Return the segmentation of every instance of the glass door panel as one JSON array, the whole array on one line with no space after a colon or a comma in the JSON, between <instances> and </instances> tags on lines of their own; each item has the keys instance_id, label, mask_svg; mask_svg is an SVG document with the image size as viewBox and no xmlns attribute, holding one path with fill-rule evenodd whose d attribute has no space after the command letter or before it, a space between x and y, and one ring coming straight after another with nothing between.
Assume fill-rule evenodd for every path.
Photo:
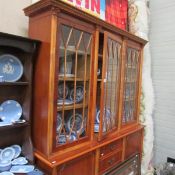
<instances>
[{"instance_id":1,"label":"glass door panel","mask_svg":"<svg viewBox=\"0 0 175 175\"><path fill-rule=\"evenodd\" d=\"M117 130L118 122L118 108L119 88L120 75L121 49L121 41L119 40L114 36L106 33L104 36L104 49L103 53L102 72L102 80L100 86L100 90L97 85L97 94L99 94L99 90L100 91L100 98L99 100L99 95L96 99L101 101L97 101L97 112L95 124L96 127L95 130L97 133L97 124L99 121L99 135L100 139L105 135L115 130ZM101 62L99 59L99 63L101 64Z\"/></svg>"},{"instance_id":2,"label":"glass door panel","mask_svg":"<svg viewBox=\"0 0 175 175\"><path fill-rule=\"evenodd\" d=\"M137 120L136 113L137 105L137 101L138 93L137 95L138 88L137 90L139 78L139 58L140 54L139 50L131 48L128 47L127 50L125 66L125 70L124 87L123 106L123 113L122 118L123 116L122 123L123 125L133 122Z\"/></svg>"},{"instance_id":3,"label":"glass door panel","mask_svg":"<svg viewBox=\"0 0 175 175\"><path fill-rule=\"evenodd\" d=\"M56 146L68 144L73 142L82 140L88 137L89 133L89 129L88 125L89 117L88 107L90 83L90 72L91 56L92 38L92 34L83 31L73 27L67 26L62 24L60 27L61 36L60 34L59 60L58 85L57 114L56 135Z\"/></svg>"}]
</instances>

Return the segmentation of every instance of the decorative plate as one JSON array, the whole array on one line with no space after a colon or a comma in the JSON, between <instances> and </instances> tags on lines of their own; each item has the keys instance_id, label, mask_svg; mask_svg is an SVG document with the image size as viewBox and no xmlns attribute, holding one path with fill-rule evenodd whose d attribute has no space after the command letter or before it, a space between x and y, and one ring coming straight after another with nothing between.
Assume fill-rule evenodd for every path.
<instances>
[{"instance_id":1,"label":"decorative plate","mask_svg":"<svg viewBox=\"0 0 175 175\"><path fill-rule=\"evenodd\" d=\"M61 99L66 99L67 95L68 97L69 89L67 85L65 85L65 97L64 94L64 83L62 83L58 85L58 98Z\"/></svg>"},{"instance_id":2,"label":"decorative plate","mask_svg":"<svg viewBox=\"0 0 175 175\"><path fill-rule=\"evenodd\" d=\"M23 73L23 66L20 60L16 57L12 55L8 54L4 54L0 56L0 76L3 76L3 80L7 82L13 82L18 81L21 77Z\"/></svg>"},{"instance_id":3,"label":"decorative plate","mask_svg":"<svg viewBox=\"0 0 175 175\"><path fill-rule=\"evenodd\" d=\"M21 147L18 145L12 145L11 147L15 150L15 154L14 158L17 158L21 153Z\"/></svg>"},{"instance_id":4,"label":"decorative plate","mask_svg":"<svg viewBox=\"0 0 175 175\"><path fill-rule=\"evenodd\" d=\"M78 86L76 87L75 100L76 104L77 103L82 101L83 100L84 90L83 86ZM72 88L70 92L70 100L73 101L74 101L74 88Z\"/></svg>"},{"instance_id":5,"label":"decorative plate","mask_svg":"<svg viewBox=\"0 0 175 175\"><path fill-rule=\"evenodd\" d=\"M100 122L100 109L97 109L96 118L95 119L95 123L99 124ZM108 109L105 110L105 108L103 114L106 118L110 118L110 110ZM106 115L104 115L105 113L106 111Z\"/></svg>"},{"instance_id":6,"label":"decorative plate","mask_svg":"<svg viewBox=\"0 0 175 175\"><path fill-rule=\"evenodd\" d=\"M12 161L12 165L24 165L28 163L28 160L24 157L19 157L17 158Z\"/></svg>"},{"instance_id":7,"label":"decorative plate","mask_svg":"<svg viewBox=\"0 0 175 175\"><path fill-rule=\"evenodd\" d=\"M79 134L84 133L82 132L86 129L84 128L85 122L83 120L82 115L78 113L75 113L75 120L72 113L71 112L67 118L69 119L66 120L65 127L67 132L70 133L70 132L75 133L81 133Z\"/></svg>"},{"instance_id":8,"label":"decorative plate","mask_svg":"<svg viewBox=\"0 0 175 175\"><path fill-rule=\"evenodd\" d=\"M0 113L1 119L5 122L14 122L20 119L20 118L22 114L22 108L21 106L17 101L13 100L8 100L4 102L3 102L0 107Z\"/></svg>"},{"instance_id":9,"label":"decorative plate","mask_svg":"<svg viewBox=\"0 0 175 175\"><path fill-rule=\"evenodd\" d=\"M0 175L15 175L13 173L8 171L3 171L5 172L0 173Z\"/></svg>"},{"instance_id":10,"label":"decorative plate","mask_svg":"<svg viewBox=\"0 0 175 175\"><path fill-rule=\"evenodd\" d=\"M67 142L66 141L70 142L68 141L72 142L76 140L78 138L75 136L76 135L72 133L69 137L69 135L60 134L58 138L58 142L59 144L63 144Z\"/></svg>"},{"instance_id":11,"label":"decorative plate","mask_svg":"<svg viewBox=\"0 0 175 175\"><path fill-rule=\"evenodd\" d=\"M0 159L3 160L12 160L14 158L15 154L15 150L11 147L7 147L3 149L0 154Z\"/></svg>"},{"instance_id":12,"label":"decorative plate","mask_svg":"<svg viewBox=\"0 0 175 175\"><path fill-rule=\"evenodd\" d=\"M59 133L62 126L62 121L61 114L59 113L57 113L57 121L56 132Z\"/></svg>"},{"instance_id":13,"label":"decorative plate","mask_svg":"<svg viewBox=\"0 0 175 175\"><path fill-rule=\"evenodd\" d=\"M32 165L18 165L16 166L12 166L12 169L11 167L10 172L15 173L28 173L33 171L34 170L34 166Z\"/></svg>"}]
</instances>

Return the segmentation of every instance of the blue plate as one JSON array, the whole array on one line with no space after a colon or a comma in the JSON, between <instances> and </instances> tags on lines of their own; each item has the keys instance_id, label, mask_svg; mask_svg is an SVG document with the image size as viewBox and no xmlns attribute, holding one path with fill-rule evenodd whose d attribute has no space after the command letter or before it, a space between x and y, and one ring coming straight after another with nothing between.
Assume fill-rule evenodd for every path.
<instances>
[{"instance_id":1,"label":"blue plate","mask_svg":"<svg viewBox=\"0 0 175 175\"><path fill-rule=\"evenodd\" d=\"M32 165L18 165L16 166L12 166L12 169L11 167L10 172L15 173L28 173L33 171L34 170L34 166Z\"/></svg>"},{"instance_id":2,"label":"blue plate","mask_svg":"<svg viewBox=\"0 0 175 175\"><path fill-rule=\"evenodd\" d=\"M13 100L8 100L4 102L0 105L0 118L5 122L14 122L20 119L20 118L22 114L22 108L21 106L17 101Z\"/></svg>"},{"instance_id":3,"label":"blue plate","mask_svg":"<svg viewBox=\"0 0 175 175\"><path fill-rule=\"evenodd\" d=\"M105 118L110 119L110 114L111 116L110 111L109 109L106 109L106 111L104 107L103 118L104 116L103 120L105 120ZM100 109L97 109L96 112L95 123L98 124L100 123Z\"/></svg>"},{"instance_id":4,"label":"blue plate","mask_svg":"<svg viewBox=\"0 0 175 175\"><path fill-rule=\"evenodd\" d=\"M15 154L14 158L17 158L21 153L21 147L18 145L12 145L11 147L15 150Z\"/></svg>"},{"instance_id":5,"label":"blue plate","mask_svg":"<svg viewBox=\"0 0 175 175\"><path fill-rule=\"evenodd\" d=\"M16 57L12 55L8 54L4 54L0 56L0 76L3 76L3 80L7 82L13 82L18 81L21 77L23 73L23 66L20 60Z\"/></svg>"},{"instance_id":6,"label":"blue plate","mask_svg":"<svg viewBox=\"0 0 175 175\"><path fill-rule=\"evenodd\" d=\"M14 149L10 147L8 147L4 148L1 152L0 157L0 159L5 161L6 160L12 160L14 158L15 154L15 150Z\"/></svg>"},{"instance_id":7,"label":"blue plate","mask_svg":"<svg viewBox=\"0 0 175 175\"><path fill-rule=\"evenodd\" d=\"M28 163L28 160L24 157L19 157L17 158L12 161L12 165L24 165Z\"/></svg>"},{"instance_id":8,"label":"blue plate","mask_svg":"<svg viewBox=\"0 0 175 175\"><path fill-rule=\"evenodd\" d=\"M83 99L84 94L84 90L83 86L77 86L76 88L75 97L75 103L78 103L82 101ZM71 101L73 101L74 103L74 88L72 88L70 92L70 97L69 97Z\"/></svg>"},{"instance_id":9,"label":"blue plate","mask_svg":"<svg viewBox=\"0 0 175 175\"><path fill-rule=\"evenodd\" d=\"M84 117L84 121L82 115L78 113L75 113L75 120L72 113L68 113L70 114L68 115L65 123L65 128L67 132L68 133L72 132L72 133L76 134L74 133L82 134L84 132L86 124L85 119Z\"/></svg>"}]
</instances>

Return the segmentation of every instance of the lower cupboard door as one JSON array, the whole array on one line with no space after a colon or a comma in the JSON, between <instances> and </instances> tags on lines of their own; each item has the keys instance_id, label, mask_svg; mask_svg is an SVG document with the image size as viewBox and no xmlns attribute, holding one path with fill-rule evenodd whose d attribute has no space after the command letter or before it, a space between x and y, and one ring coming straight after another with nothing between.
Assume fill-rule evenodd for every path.
<instances>
[{"instance_id":1,"label":"lower cupboard door","mask_svg":"<svg viewBox=\"0 0 175 175\"><path fill-rule=\"evenodd\" d=\"M94 170L95 166L95 156L93 152L91 153L89 153L78 158L70 161L63 164L58 168L58 173L56 174L61 175L94 175L95 169Z\"/></svg>"}]
</instances>

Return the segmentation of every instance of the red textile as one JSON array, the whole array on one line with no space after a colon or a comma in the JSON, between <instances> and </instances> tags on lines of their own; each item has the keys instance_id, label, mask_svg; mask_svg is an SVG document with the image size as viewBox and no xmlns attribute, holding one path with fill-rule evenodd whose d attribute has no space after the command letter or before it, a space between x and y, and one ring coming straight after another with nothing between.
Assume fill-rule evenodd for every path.
<instances>
[{"instance_id":1,"label":"red textile","mask_svg":"<svg viewBox=\"0 0 175 175\"><path fill-rule=\"evenodd\" d=\"M106 21L122 29L126 30L127 28L127 12L128 4L128 0L106 0L106 6L105 15Z\"/></svg>"}]
</instances>

